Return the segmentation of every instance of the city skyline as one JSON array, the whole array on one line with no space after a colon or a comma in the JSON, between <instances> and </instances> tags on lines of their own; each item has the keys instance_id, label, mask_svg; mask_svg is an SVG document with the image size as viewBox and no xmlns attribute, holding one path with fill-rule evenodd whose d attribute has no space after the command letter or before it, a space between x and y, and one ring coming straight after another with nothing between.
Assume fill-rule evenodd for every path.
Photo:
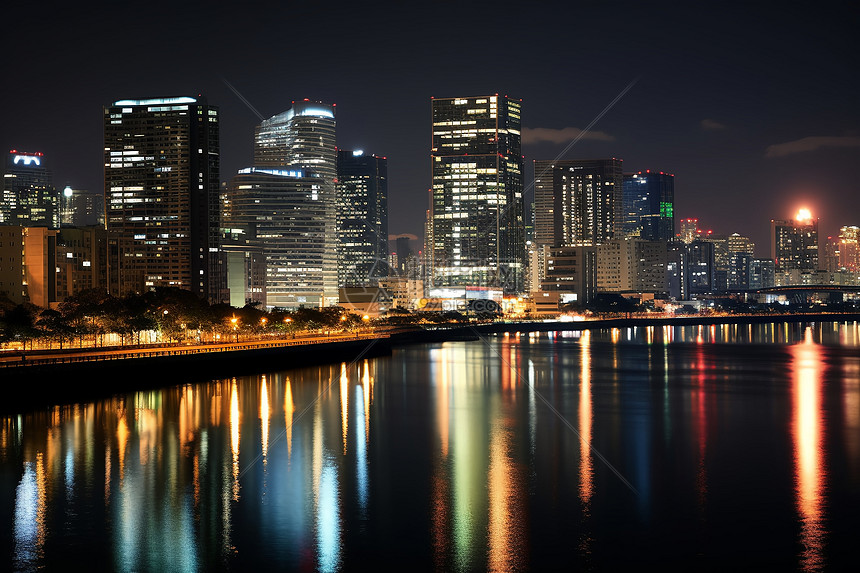
<instances>
[{"instance_id":1,"label":"city skyline","mask_svg":"<svg viewBox=\"0 0 860 573\"><path fill-rule=\"evenodd\" d=\"M3 146L44 152L51 159L57 187L101 188L99 116L102 105L126 97L201 93L222 111L222 174L226 176L251 163L250 137L262 116L268 117L288 107L288 101L310 98L339 104L338 148L370 149L389 158L391 233L421 234L430 178L427 153L429 98L479 94L496 87L523 98L523 145L527 204L531 200L532 159L553 159L572 141L582 135L561 159L623 158L626 171L663 170L676 174L676 218L693 217L722 235L737 232L753 238L760 256L766 256L770 219L788 218L805 205L821 220L821 237L836 236L840 227L860 220L860 198L854 190L857 178L858 120L852 100L858 80L844 71L853 69L856 40L847 31L849 20L788 8L721 7L704 9L619 6L619 10L593 6L577 8L576 17L585 24L575 38L561 32L574 9L554 8L558 16L544 28L526 24L514 29L500 11L478 18L478 7L460 6L452 31L487 31L504 23L517 49L478 68L451 58L479 47L481 34L455 34L451 42L434 43L434 27L423 25L433 7L417 7L428 14L412 19L378 2L363 9L349 6L330 13L311 5L291 9L295 22L325 16L330 35L311 59L306 45L312 27L290 26L292 42L276 48L270 33L280 18L255 18L252 26L242 11L205 11L187 40L169 39L168 52L194 53L201 65L190 71L181 58L149 56L149 35L119 32L151 28L164 38L178 23L163 24L156 13L139 16L129 25L125 7L107 9L97 26L72 14L43 11L37 20L18 6L10 7L10 41L25 37L37 27L48 40L31 48L39 66L15 66L16 87L3 95ZM377 55L375 69L347 66L342 54L349 48ZM219 47L202 42L210 32L225 32L232 40ZM585 133L581 132L630 83L633 87ZM108 67L101 56L113 44L122 47L122 56ZM437 47L433 54L397 49L424 41ZM587 87L564 77L566 68L588 76ZM616 41L608 48L598 32L613 25ZM192 18L190 7L177 7L172 22ZM76 32L72 41L61 41L70 29ZM526 22L532 9L519 6ZM281 8L261 6L275 16Z\"/></svg>"}]
</instances>

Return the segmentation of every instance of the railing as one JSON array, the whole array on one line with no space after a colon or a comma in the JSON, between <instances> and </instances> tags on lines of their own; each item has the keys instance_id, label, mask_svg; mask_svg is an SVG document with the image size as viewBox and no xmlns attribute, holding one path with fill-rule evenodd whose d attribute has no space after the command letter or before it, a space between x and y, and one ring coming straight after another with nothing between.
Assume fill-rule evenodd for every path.
<instances>
[{"instance_id":1,"label":"railing","mask_svg":"<svg viewBox=\"0 0 860 573\"><path fill-rule=\"evenodd\" d=\"M16 355L7 357L0 356L0 368L15 368L44 365L50 365L125 359L176 356L245 350L312 345L327 343L389 338L389 334L375 333L359 333L351 335L314 337L295 339L284 339L265 342L261 341L228 343L213 345L186 347L164 347L146 350L128 350L118 349L100 352L86 351L82 352L78 350L64 354L49 357L41 356Z\"/></svg>"}]
</instances>

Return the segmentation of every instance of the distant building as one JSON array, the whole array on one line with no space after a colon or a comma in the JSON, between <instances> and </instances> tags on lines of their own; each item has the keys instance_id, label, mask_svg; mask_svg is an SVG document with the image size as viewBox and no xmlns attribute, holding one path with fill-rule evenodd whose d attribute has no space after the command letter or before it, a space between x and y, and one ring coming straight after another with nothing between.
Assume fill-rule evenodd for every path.
<instances>
[{"instance_id":1,"label":"distant building","mask_svg":"<svg viewBox=\"0 0 860 573\"><path fill-rule=\"evenodd\" d=\"M387 159L359 151L339 150L337 155L336 216L337 220L338 286L355 287L376 285L381 277L389 276L387 256L388 250L388 200Z\"/></svg>"},{"instance_id":2,"label":"distant building","mask_svg":"<svg viewBox=\"0 0 860 573\"><path fill-rule=\"evenodd\" d=\"M601 160L535 160L535 240L538 245L547 244L553 246L595 246L622 235L623 219L623 179L622 160L613 158Z\"/></svg>"},{"instance_id":3,"label":"distant building","mask_svg":"<svg viewBox=\"0 0 860 573\"><path fill-rule=\"evenodd\" d=\"M212 301L219 300L223 282L219 256L220 226L219 206L220 162L218 109L199 96L116 101L104 108L104 169L109 245L109 291L118 296L150 290L160 286L183 288Z\"/></svg>"},{"instance_id":4,"label":"distant building","mask_svg":"<svg viewBox=\"0 0 860 573\"><path fill-rule=\"evenodd\" d=\"M636 238L614 239L598 246L596 251L597 277L597 287L598 291L613 292L663 293L667 291L666 277L667 249L665 241L648 241Z\"/></svg>"},{"instance_id":5,"label":"distant building","mask_svg":"<svg viewBox=\"0 0 860 573\"><path fill-rule=\"evenodd\" d=\"M95 192L84 190L74 189L70 186L66 186L60 195L60 222L62 227L82 227L105 226L104 191Z\"/></svg>"},{"instance_id":6,"label":"distant building","mask_svg":"<svg viewBox=\"0 0 860 573\"><path fill-rule=\"evenodd\" d=\"M597 290L597 274L596 247L588 246L578 247L553 247L549 249L548 258L546 264L546 276L542 282L541 291L550 292L571 293L574 297L561 301L566 302L576 301L581 304L585 304L594 298Z\"/></svg>"},{"instance_id":7,"label":"distant building","mask_svg":"<svg viewBox=\"0 0 860 573\"><path fill-rule=\"evenodd\" d=\"M60 227L59 196L54 186L52 172L48 169L47 160L42 152L25 152L13 149L7 154L2 175L2 201L0 201L0 225L15 225L29 227L46 227L55 229Z\"/></svg>"},{"instance_id":8,"label":"distant building","mask_svg":"<svg viewBox=\"0 0 860 573\"><path fill-rule=\"evenodd\" d=\"M703 294L715 292L715 251L713 243L705 240L696 240L686 246L687 256L687 270L689 274L689 282L690 294Z\"/></svg>"},{"instance_id":9,"label":"distant building","mask_svg":"<svg viewBox=\"0 0 860 573\"><path fill-rule=\"evenodd\" d=\"M523 164L521 145L521 100L499 95L432 99L432 125L431 168L432 172L431 233L427 250L432 274L432 285L445 287L478 285L498 287L509 293L521 292L523 287L525 247L524 239Z\"/></svg>"},{"instance_id":10,"label":"distant building","mask_svg":"<svg viewBox=\"0 0 860 573\"><path fill-rule=\"evenodd\" d=\"M844 226L840 228L839 241L839 267L853 273L860 273L860 227L851 225L853 226Z\"/></svg>"},{"instance_id":11,"label":"distant building","mask_svg":"<svg viewBox=\"0 0 860 573\"><path fill-rule=\"evenodd\" d=\"M754 289L769 288L774 286L775 282L775 268L774 261L770 259L754 259L749 262L748 279L748 289Z\"/></svg>"},{"instance_id":12,"label":"distant building","mask_svg":"<svg viewBox=\"0 0 860 573\"><path fill-rule=\"evenodd\" d=\"M647 170L643 172L623 174L623 219L620 232L622 237L638 237L651 241L670 241L675 239L674 222L674 175L667 173Z\"/></svg>"},{"instance_id":13,"label":"distant building","mask_svg":"<svg viewBox=\"0 0 860 573\"><path fill-rule=\"evenodd\" d=\"M819 269L818 244L818 220L813 218L807 210L801 210L797 217L791 220L771 220L771 256L775 263L776 274L785 274L795 270L804 273L813 273Z\"/></svg>"},{"instance_id":14,"label":"distant building","mask_svg":"<svg viewBox=\"0 0 860 573\"><path fill-rule=\"evenodd\" d=\"M698 218L687 218L680 220L680 230L679 237L682 242L688 244L695 240L703 235L703 233L698 226Z\"/></svg>"}]
</instances>

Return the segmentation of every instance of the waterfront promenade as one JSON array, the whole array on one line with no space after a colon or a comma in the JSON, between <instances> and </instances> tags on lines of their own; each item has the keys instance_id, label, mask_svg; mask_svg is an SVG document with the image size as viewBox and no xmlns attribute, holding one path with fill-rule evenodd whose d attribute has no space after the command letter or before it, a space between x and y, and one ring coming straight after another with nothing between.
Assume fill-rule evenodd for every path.
<instances>
[{"instance_id":1,"label":"waterfront promenade","mask_svg":"<svg viewBox=\"0 0 860 573\"><path fill-rule=\"evenodd\" d=\"M462 340L476 340L485 335L617 328L719 324L747 324L860 321L859 313L829 313L823 314L674 316L654 315L588 319L580 321L509 321L406 327L396 329L356 332L300 333L296 337L270 338L222 343L160 345L128 347L107 347L57 350L7 351L0 353L0 384L14 384L18 399L0 407L7 410L22 406L72 402L118 392L161 387L215 378L222 378L317 365L344 362L390 354L394 346Z\"/></svg>"}]
</instances>

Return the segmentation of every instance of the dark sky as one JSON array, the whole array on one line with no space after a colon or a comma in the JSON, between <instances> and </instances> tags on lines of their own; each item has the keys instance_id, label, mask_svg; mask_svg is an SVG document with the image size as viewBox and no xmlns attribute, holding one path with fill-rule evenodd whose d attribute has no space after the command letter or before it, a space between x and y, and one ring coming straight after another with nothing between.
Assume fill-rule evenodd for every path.
<instances>
[{"instance_id":1,"label":"dark sky","mask_svg":"<svg viewBox=\"0 0 860 573\"><path fill-rule=\"evenodd\" d=\"M835 234L841 225L860 224L860 104L858 9L847 2L760 7L714 3L679 8L646 3L500 2L425 1L417 3L357 2L349 4L307 1L299 3L69 3L59 9L19 2L3 8L4 46L0 146L44 152L53 167L56 184L88 189L102 188L102 106L118 99L203 94L222 111L222 180L250 164L256 115L224 84L227 79L265 118L288 109L292 100L308 97L338 104L338 146L388 156L390 187L390 232L422 234L430 177L430 98L499 93L522 97L527 188L531 187L533 159L552 159L632 81L638 81L563 158L622 157L626 171L661 170L676 174L676 217L696 217L716 233L740 232L755 239L759 256L769 255L769 219L790 217L802 203L820 218L822 236Z\"/></svg>"}]
</instances>

